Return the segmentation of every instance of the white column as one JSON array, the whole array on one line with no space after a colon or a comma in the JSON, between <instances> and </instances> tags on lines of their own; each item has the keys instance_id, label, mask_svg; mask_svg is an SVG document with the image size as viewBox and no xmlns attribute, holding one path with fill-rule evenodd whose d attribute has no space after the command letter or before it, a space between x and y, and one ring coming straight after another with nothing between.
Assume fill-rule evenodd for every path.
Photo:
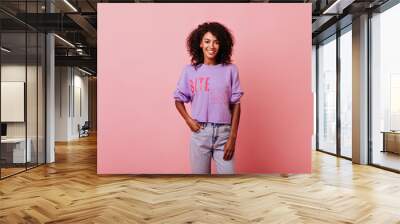
<instances>
[{"instance_id":1,"label":"white column","mask_svg":"<svg viewBox=\"0 0 400 224\"><path fill-rule=\"evenodd\" d=\"M46 163L50 163L55 162L55 147L54 143L55 125L55 47L54 34L50 33L46 35L46 97ZM54 12L54 7L50 1L46 1L47 12Z\"/></svg>"},{"instance_id":2,"label":"white column","mask_svg":"<svg viewBox=\"0 0 400 224\"><path fill-rule=\"evenodd\" d=\"M55 46L54 41L54 34L47 34L46 39L47 50L46 54L47 66L47 75L46 80L47 90L46 95L47 99L46 118L46 163L51 163L55 161L55 148L54 144L55 124L55 73L54 69L55 65L55 55L54 51Z\"/></svg>"},{"instance_id":3,"label":"white column","mask_svg":"<svg viewBox=\"0 0 400 224\"><path fill-rule=\"evenodd\" d=\"M352 30L352 49L353 53L352 58L353 68L352 91L353 98L352 103L352 162L359 164L368 164L368 15L364 14L357 18L353 19Z\"/></svg>"}]
</instances>

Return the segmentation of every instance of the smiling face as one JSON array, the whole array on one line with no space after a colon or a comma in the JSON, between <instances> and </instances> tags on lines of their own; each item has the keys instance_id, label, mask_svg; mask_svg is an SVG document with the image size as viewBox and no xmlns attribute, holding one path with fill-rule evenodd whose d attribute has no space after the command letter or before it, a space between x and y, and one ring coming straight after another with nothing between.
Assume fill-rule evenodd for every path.
<instances>
[{"instance_id":1,"label":"smiling face","mask_svg":"<svg viewBox=\"0 0 400 224\"><path fill-rule=\"evenodd\" d=\"M216 57L218 53L219 47L219 42L218 40L212 33L208 32L206 33L205 33L200 44L201 49L202 47L204 58L204 63L207 64L215 64L216 60Z\"/></svg>"}]
</instances>

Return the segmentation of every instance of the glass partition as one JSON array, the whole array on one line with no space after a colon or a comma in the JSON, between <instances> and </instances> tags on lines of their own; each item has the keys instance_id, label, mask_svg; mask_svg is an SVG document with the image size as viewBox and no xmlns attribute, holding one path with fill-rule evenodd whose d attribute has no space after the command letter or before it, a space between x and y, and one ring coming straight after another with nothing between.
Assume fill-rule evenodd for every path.
<instances>
[{"instance_id":1,"label":"glass partition","mask_svg":"<svg viewBox=\"0 0 400 224\"><path fill-rule=\"evenodd\" d=\"M37 165L38 149L38 140L37 142L38 126L38 90L37 86L38 84L38 47L37 49L38 41L38 36L36 32L28 32L27 35L27 83L26 81L27 89L27 97L26 101L27 107L26 106L27 116L27 138L26 140L28 145L27 150L31 152L30 155L30 160L27 164L28 168L32 167Z\"/></svg>"},{"instance_id":2,"label":"glass partition","mask_svg":"<svg viewBox=\"0 0 400 224\"><path fill-rule=\"evenodd\" d=\"M0 12L0 45L1 49L0 60L0 82L1 80L0 91L1 95L0 102L1 139L0 150L0 177L1 179L39 165L45 163L45 62L46 58L45 47L46 42L45 35L35 28L15 18L15 17L24 16L24 13L41 13L45 12L45 1L1 1L0 6L4 9L11 10L15 13L9 13Z\"/></svg>"},{"instance_id":3,"label":"glass partition","mask_svg":"<svg viewBox=\"0 0 400 224\"><path fill-rule=\"evenodd\" d=\"M1 58L1 105L0 109L1 113L1 119L2 133L0 151L1 149L1 175L4 177L20 172L26 169L26 162L31 162L31 152L28 144L28 151L26 141L26 99L26 77L27 71L26 60L27 56L26 47L26 32L12 33L2 33L1 35L1 48L2 46Z\"/></svg>"},{"instance_id":4,"label":"glass partition","mask_svg":"<svg viewBox=\"0 0 400 224\"><path fill-rule=\"evenodd\" d=\"M336 154L336 37L335 35L319 45L318 50L318 94L318 131L317 135L318 149L327 152Z\"/></svg>"}]
</instances>

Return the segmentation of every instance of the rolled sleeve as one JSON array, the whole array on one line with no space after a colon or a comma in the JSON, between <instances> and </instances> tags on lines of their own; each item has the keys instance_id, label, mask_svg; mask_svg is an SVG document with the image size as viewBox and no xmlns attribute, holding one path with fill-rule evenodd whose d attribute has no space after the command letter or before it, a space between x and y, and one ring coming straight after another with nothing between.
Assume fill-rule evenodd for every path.
<instances>
[{"instance_id":1,"label":"rolled sleeve","mask_svg":"<svg viewBox=\"0 0 400 224\"><path fill-rule=\"evenodd\" d=\"M244 93L241 88L239 76L239 72L237 67L235 66L234 65L231 74L232 75L231 78L232 92L231 96L230 101L231 104L235 104L240 103L240 99L244 94Z\"/></svg>"},{"instance_id":2,"label":"rolled sleeve","mask_svg":"<svg viewBox=\"0 0 400 224\"><path fill-rule=\"evenodd\" d=\"M173 94L173 98L177 101L180 101L186 103L191 101L190 87L189 87L187 75L186 71L186 67L185 67L182 72L179 80L177 84L176 90L175 90Z\"/></svg>"}]
</instances>

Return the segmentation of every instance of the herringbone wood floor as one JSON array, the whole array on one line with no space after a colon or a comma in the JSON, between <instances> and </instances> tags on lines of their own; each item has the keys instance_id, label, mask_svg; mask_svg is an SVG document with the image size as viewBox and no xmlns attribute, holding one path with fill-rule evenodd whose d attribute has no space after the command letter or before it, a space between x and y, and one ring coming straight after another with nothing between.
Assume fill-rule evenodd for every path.
<instances>
[{"instance_id":1,"label":"herringbone wood floor","mask_svg":"<svg viewBox=\"0 0 400 224\"><path fill-rule=\"evenodd\" d=\"M348 161L318 152L313 152L313 173L309 175L291 175L287 178L279 175L240 175L232 177L205 177L172 175L168 176L134 176L130 175L102 176L96 175L96 137L90 137L66 144L57 144L56 163L40 167L7 179L0 181L0 223L180 223L352 223L368 223L375 224L400 223L400 175L372 167L355 165Z\"/></svg>"}]
</instances>

